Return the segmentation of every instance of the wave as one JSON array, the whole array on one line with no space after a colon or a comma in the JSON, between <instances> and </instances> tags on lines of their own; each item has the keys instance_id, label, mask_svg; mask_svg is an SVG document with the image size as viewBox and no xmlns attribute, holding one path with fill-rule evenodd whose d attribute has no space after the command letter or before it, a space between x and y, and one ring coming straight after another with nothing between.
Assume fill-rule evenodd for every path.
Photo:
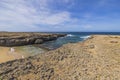
<instances>
[{"instance_id":1,"label":"wave","mask_svg":"<svg viewBox=\"0 0 120 80\"><path fill-rule=\"evenodd\" d=\"M81 36L80 38L86 39L92 36Z\"/></svg>"},{"instance_id":2,"label":"wave","mask_svg":"<svg viewBox=\"0 0 120 80\"><path fill-rule=\"evenodd\" d=\"M68 34L67 37L72 37L76 35Z\"/></svg>"}]
</instances>

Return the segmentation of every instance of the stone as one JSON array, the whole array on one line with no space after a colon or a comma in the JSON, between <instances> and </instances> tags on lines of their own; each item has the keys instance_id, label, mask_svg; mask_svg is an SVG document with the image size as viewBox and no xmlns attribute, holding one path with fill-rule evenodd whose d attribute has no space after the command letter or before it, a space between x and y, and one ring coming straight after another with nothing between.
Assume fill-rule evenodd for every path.
<instances>
[{"instance_id":1,"label":"stone","mask_svg":"<svg viewBox=\"0 0 120 80\"><path fill-rule=\"evenodd\" d=\"M43 40L41 39L37 39L36 41L35 39L35 44L39 44L43 43Z\"/></svg>"},{"instance_id":2,"label":"stone","mask_svg":"<svg viewBox=\"0 0 120 80\"><path fill-rule=\"evenodd\" d=\"M40 33L18 33L4 32L6 33L1 33L0 36L0 46L20 46L32 44L40 44L44 42L54 40L60 37L63 37L67 34L54 34Z\"/></svg>"}]
</instances>

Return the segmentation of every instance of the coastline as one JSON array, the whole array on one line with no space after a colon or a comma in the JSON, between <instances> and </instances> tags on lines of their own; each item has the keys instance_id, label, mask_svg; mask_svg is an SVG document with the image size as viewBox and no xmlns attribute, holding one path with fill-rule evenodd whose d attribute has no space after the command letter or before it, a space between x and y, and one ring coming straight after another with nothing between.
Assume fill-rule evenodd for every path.
<instances>
[{"instance_id":1,"label":"coastline","mask_svg":"<svg viewBox=\"0 0 120 80\"><path fill-rule=\"evenodd\" d=\"M29 46L21 46L7 47L0 47L0 65L1 63L5 63L5 62L14 60L19 59L26 58L32 56L33 56L44 53L48 51L49 51L49 50L43 47L38 47L31 45L27 45ZM14 52L10 52L12 51L9 49L14 48Z\"/></svg>"},{"instance_id":2,"label":"coastline","mask_svg":"<svg viewBox=\"0 0 120 80\"><path fill-rule=\"evenodd\" d=\"M52 34L48 33L50 34L44 33L31 33L23 32L25 33L19 32L21 33L15 32L0 32L0 63L1 63L13 60L24 58L31 56L32 56L42 53L49 51L50 50L42 46L35 46L33 45L41 44L48 41L55 40L60 37L62 37L66 35L64 34ZM12 53L11 50L13 47L14 51Z\"/></svg>"},{"instance_id":3,"label":"coastline","mask_svg":"<svg viewBox=\"0 0 120 80\"><path fill-rule=\"evenodd\" d=\"M0 46L6 46L4 47L8 46L6 47L19 46L29 45L36 44L40 44L50 41L58 39L57 38L66 36L66 34L54 34L50 33L52 34L48 33L50 34L45 33L41 33L35 32L34 33L30 32L0 32Z\"/></svg>"},{"instance_id":4,"label":"coastline","mask_svg":"<svg viewBox=\"0 0 120 80\"><path fill-rule=\"evenodd\" d=\"M120 59L120 53L119 55L120 49L120 36L110 35L91 35L93 36L82 42L66 44L59 48L55 50L49 51L47 53L41 54L23 59L18 60L10 61L9 62L0 64L0 74L1 78L5 79L9 79L11 78L20 80L21 79L36 79L40 80L44 79L49 80L56 80L60 79L67 80L79 79L86 80L98 80L96 79L104 80L108 79L115 80L113 79L119 80L120 78L119 74L120 72L120 63L119 65ZM22 73L22 77L21 75Z\"/></svg>"}]
</instances>

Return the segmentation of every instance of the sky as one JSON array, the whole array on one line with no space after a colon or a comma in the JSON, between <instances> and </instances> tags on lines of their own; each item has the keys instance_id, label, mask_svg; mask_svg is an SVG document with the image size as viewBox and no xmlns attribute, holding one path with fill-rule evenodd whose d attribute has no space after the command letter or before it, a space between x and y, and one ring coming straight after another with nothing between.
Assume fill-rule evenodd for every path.
<instances>
[{"instance_id":1,"label":"sky","mask_svg":"<svg viewBox=\"0 0 120 80\"><path fill-rule=\"evenodd\" d=\"M120 0L0 0L0 31L20 31L24 32L25 31L27 32L32 31L32 32L36 31L45 32L49 31L50 32L58 32L56 31L63 32L73 31L88 32L120 32Z\"/></svg>"}]
</instances>

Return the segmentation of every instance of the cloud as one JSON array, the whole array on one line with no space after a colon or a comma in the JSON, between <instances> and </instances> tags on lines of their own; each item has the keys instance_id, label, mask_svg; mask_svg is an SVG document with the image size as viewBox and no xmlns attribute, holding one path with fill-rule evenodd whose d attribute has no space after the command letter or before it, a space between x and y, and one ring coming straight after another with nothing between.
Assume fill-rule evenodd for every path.
<instances>
[{"instance_id":1,"label":"cloud","mask_svg":"<svg viewBox=\"0 0 120 80\"><path fill-rule=\"evenodd\" d=\"M58 10L58 13L56 9L56 11L51 9L50 6L51 6L50 3L52 3L53 0L1 0L0 3L0 31L6 30L7 31L12 30L10 31L14 30L18 31L21 30L42 30L47 26L51 26L56 27L56 25L58 26L62 24L73 22L73 20L77 20L71 17L71 13L67 11L63 11L59 12ZM70 2L68 1L70 0L65 0L66 3Z\"/></svg>"},{"instance_id":2,"label":"cloud","mask_svg":"<svg viewBox=\"0 0 120 80\"><path fill-rule=\"evenodd\" d=\"M0 31L57 31L55 30L63 31L67 31L78 30L76 31L83 30L95 30L102 29L100 30L107 29L110 25L113 29L116 24L118 25L120 20L119 13L120 13L118 0L115 1L111 0L100 0L96 1L92 0L91 1L87 0L83 1L85 0L0 0ZM105 24L105 23L109 23L110 24ZM113 25L111 24L115 24ZM107 27L105 27L106 25Z\"/></svg>"}]
</instances>

